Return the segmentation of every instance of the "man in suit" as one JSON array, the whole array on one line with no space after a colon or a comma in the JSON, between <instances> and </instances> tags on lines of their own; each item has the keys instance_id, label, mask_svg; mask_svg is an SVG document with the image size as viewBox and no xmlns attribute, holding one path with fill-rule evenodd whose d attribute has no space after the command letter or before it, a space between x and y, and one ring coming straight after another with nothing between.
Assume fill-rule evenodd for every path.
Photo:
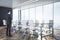
<instances>
[{"instance_id":1,"label":"man in suit","mask_svg":"<svg viewBox=\"0 0 60 40\"><path fill-rule=\"evenodd\" d=\"M11 33L11 24L12 18L11 13L10 11L7 15L7 25L6 36L12 37L10 36L12 36Z\"/></svg>"}]
</instances>

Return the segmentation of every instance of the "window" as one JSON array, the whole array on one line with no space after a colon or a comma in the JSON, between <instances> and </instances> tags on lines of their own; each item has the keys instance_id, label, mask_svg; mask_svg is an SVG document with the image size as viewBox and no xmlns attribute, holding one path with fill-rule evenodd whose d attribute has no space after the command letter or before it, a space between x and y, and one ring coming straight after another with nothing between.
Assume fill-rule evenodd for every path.
<instances>
[{"instance_id":1,"label":"window","mask_svg":"<svg viewBox=\"0 0 60 40\"><path fill-rule=\"evenodd\" d=\"M35 8L30 8L30 21L33 21L35 24Z\"/></svg>"},{"instance_id":2,"label":"window","mask_svg":"<svg viewBox=\"0 0 60 40\"><path fill-rule=\"evenodd\" d=\"M47 4L49 5L44 5L44 15L43 13L44 17L44 22L47 23L50 21L48 20L53 20L53 4Z\"/></svg>"},{"instance_id":3,"label":"window","mask_svg":"<svg viewBox=\"0 0 60 40\"><path fill-rule=\"evenodd\" d=\"M13 9L13 21L17 21L18 19L18 9Z\"/></svg>"},{"instance_id":4,"label":"window","mask_svg":"<svg viewBox=\"0 0 60 40\"><path fill-rule=\"evenodd\" d=\"M25 20L29 20L29 9L25 9Z\"/></svg>"},{"instance_id":5,"label":"window","mask_svg":"<svg viewBox=\"0 0 60 40\"><path fill-rule=\"evenodd\" d=\"M21 10L21 20L25 20L25 10Z\"/></svg>"},{"instance_id":6,"label":"window","mask_svg":"<svg viewBox=\"0 0 60 40\"><path fill-rule=\"evenodd\" d=\"M43 18L42 11L42 6L38 6L40 7L36 7L36 21L39 21L37 22L42 23Z\"/></svg>"},{"instance_id":7,"label":"window","mask_svg":"<svg viewBox=\"0 0 60 40\"><path fill-rule=\"evenodd\" d=\"M16 26L16 30L18 28L17 24L18 26L18 9L13 9L13 15L12 26Z\"/></svg>"},{"instance_id":8,"label":"window","mask_svg":"<svg viewBox=\"0 0 60 40\"><path fill-rule=\"evenodd\" d=\"M60 30L60 2L56 2L58 3L54 3L54 28L59 28Z\"/></svg>"}]
</instances>

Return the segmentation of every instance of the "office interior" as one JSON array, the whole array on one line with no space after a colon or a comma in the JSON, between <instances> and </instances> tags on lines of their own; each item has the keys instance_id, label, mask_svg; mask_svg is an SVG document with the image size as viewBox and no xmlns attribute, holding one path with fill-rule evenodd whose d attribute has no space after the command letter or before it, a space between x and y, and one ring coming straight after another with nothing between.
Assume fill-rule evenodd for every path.
<instances>
[{"instance_id":1,"label":"office interior","mask_svg":"<svg viewBox=\"0 0 60 40\"><path fill-rule=\"evenodd\" d=\"M0 0L0 40L60 40L60 0ZM6 18L8 17L8 14L10 14L11 20L10 19L11 22L11 26L10 24L11 28L11 33L12 37L6 36L6 33L7 25L9 22L10 21L7 22L7 20L10 20Z\"/></svg>"}]
</instances>

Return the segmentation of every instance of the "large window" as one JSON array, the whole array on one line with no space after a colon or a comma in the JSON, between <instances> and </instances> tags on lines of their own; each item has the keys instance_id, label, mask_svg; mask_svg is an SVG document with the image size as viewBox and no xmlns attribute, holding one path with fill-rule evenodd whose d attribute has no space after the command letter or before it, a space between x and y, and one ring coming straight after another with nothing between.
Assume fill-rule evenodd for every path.
<instances>
[{"instance_id":1,"label":"large window","mask_svg":"<svg viewBox=\"0 0 60 40\"><path fill-rule=\"evenodd\" d=\"M22 13L21 17L22 15L22 20L31 20L29 21L35 23L36 21L40 23L42 23L43 19L44 21L44 23L48 23L50 19L51 20L54 20L54 28L59 27L60 25L60 20L59 22L60 18L59 20L60 14L60 2L54 3L54 5L53 7L53 3L51 4L46 5L42 6L35 7L23 10L22 11L21 15Z\"/></svg>"},{"instance_id":2,"label":"large window","mask_svg":"<svg viewBox=\"0 0 60 40\"><path fill-rule=\"evenodd\" d=\"M30 21L33 21L35 24L35 8L30 8Z\"/></svg>"},{"instance_id":3,"label":"large window","mask_svg":"<svg viewBox=\"0 0 60 40\"><path fill-rule=\"evenodd\" d=\"M48 20L53 20L53 4L47 4L49 5L44 5L44 9L43 12L44 10L43 16L44 14L44 22L47 23L50 21Z\"/></svg>"},{"instance_id":4,"label":"large window","mask_svg":"<svg viewBox=\"0 0 60 40\"><path fill-rule=\"evenodd\" d=\"M13 16L12 25L13 27L16 26L16 30L18 30L18 9L13 9Z\"/></svg>"},{"instance_id":5,"label":"large window","mask_svg":"<svg viewBox=\"0 0 60 40\"><path fill-rule=\"evenodd\" d=\"M60 29L60 2L56 2L58 3L54 3L54 28Z\"/></svg>"},{"instance_id":6,"label":"large window","mask_svg":"<svg viewBox=\"0 0 60 40\"><path fill-rule=\"evenodd\" d=\"M13 9L13 21L18 21L18 9Z\"/></svg>"},{"instance_id":7,"label":"large window","mask_svg":"<svg viewBox=\"0 0 60 40\"><path fill-rule=\"evenodd\" d=\"M29 20L29 9L25 9L25 20Z\"/></svg>"},{"instance_id":8,"label":"large window","mask_svg":"<svg viewBox=\"0 0 60 40\"><path fill-rule=\"evenodd\" d=\"M42 23L43 18L42 11L42 6L38 6L37 8L36 6L36 21L40 23Z\"/></svg>"},{"instance_id":9,"label":"large window","mask_svg":"<svg viewBox=\"0 0 60 40\"><path fill-rule=\"evenodd\" d=\"M25 10L21 10L21 20L25 20Z\"/></svg>"}]
</instances>

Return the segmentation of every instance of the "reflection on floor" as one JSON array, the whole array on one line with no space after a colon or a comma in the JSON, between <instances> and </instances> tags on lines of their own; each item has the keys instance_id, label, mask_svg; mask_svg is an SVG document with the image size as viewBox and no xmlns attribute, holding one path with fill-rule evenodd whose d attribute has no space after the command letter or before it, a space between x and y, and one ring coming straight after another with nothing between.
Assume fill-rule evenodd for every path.
<instances>
[{"instance_id":1,"label":"reflection on floor","mask_svg":"<svg viewBox=\"0 0 60 40\"><path fill-rule=\"evenodd\" d=\"M13 37L5 37L7 36L0 37L0 40L27 40L21 36L23 35L14 34ZM54 40L50 37L47 37L47 40ZM28 40L30 40L29 38ZM44 38L43 40L45 40ZM31 38L31 40L32 40L32 39Z\"/></svg>"},{"instance_id":2,"label":"reflection on floor","mask_svg":"<svg viewBox=\"0 0 60 40\"><path fill-rule=\"evenodd\" d=\"M55 33L55 38L56 40L60 40L60 29L57 29L53 32L55 32L54 35Z\"/></svg>"},{"instance_id":3,"label":"reflection on floor","mask_svg":"<svg viewBox=\"0 0 60 40\"><path fill-rule=\"evenodd\" d=\"M19 33L12 33L13 37L8 37L5 34L6 33L6 29L3 27L3 28L0 28L0 40L34 40L30 38L29 39L25 38L20 34ZM60 38L59 36L60 36L60 33L59 32L60 32L60 30L54 31L57 32L55 34L56 39L48 36L46 37L47 39L43 38L43 40L59 40ZM40 39L37 39L40 40ZM3 29L3 30L2 29ZM58 34L58 35L57 34ZM57 35L57 36L56 35ZM40 37L39 38L40 38Z\"/></svg>"}]
</instances>

